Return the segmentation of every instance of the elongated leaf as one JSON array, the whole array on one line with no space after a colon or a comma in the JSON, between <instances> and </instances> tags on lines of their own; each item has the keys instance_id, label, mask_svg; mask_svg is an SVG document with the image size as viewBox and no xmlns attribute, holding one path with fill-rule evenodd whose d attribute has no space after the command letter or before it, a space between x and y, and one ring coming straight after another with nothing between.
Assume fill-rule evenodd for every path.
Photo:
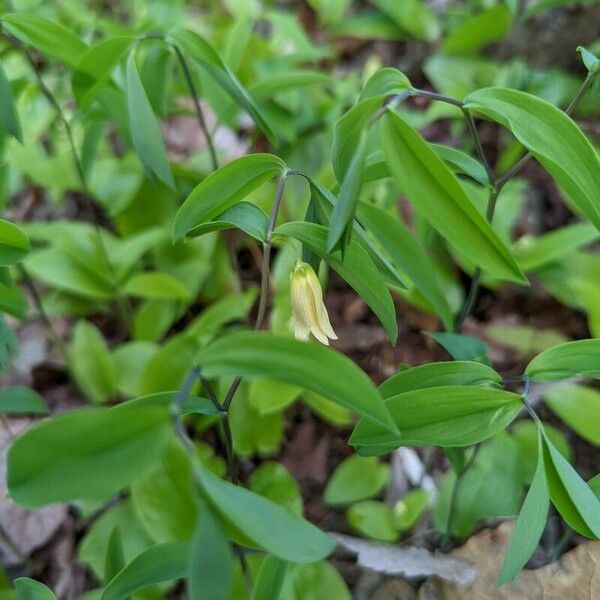
<instances>
[{"instance_id":1,"label":"elongated leaf","mask_svg":"<svg viewBox=\"0 0 600 600\"><path fill-rule=\"evenodd\" d=\"M509 128L515 136L535 157L563 189L580 210L596 227L600 230L600 201L597 196L600 185L600 159L597 152L572 119L565 113L548 102L532 95L517 90L500 88L484 88L469 95L465 100L465 107L477 111Z\"/></svg>"},{"instance_id":2,"label":"elongated leaf","mask_svg":"<svg viewBox=\"0 0 600 600\"><path fill-rule=\"evenodd\" d=\"M362 186L367 136L365 132L363 132L354 151L351 162L342 182L340 192L332 214L330 220L327 243L328 253L338 248L344 252L352 231L352 225Z\"/></svg>"},{"instance_id":3,"label":"elongated leaf","mask_svg":"<svg viewBox=\"0 0 600 600\"><path fill-rule=\"evenodd\" d=\"M435 14L424 0L404 0L400 3L395 0L370 0L370 2L385 14L389 16L400 28L408 33L414 38L431 41L438 37L440 28Z\"/></svg>"},{"instance_id":4,"label":"elongated leaf","mask_svg":"<svg viewBox=\"0 0 600 600\"><path fill-rule=\"evenodd\" d=\"M396 268L382 251L378 244L374 243L372 239L358 222L354 219L352 232L354 241L360 245L369 255L379 270L390 284L401 289L406 287L402 281L402 273ZM315 180L308 178L311 192L311 204L319 215L317 220L324 225L329 222L329 217L336 202L336 198L330 191Z\"/></svg>"},{"instance_id":5,"label":"elongated leaf","mask_svg":"<svg viewBox=\"0 0 600 600\"><path fill-rule=\"evenodd\" d=\"M410 278L417 289L426 299L434 310L440 317L446 329L451 329L453 322L452 315L447 300L436 279L435 275L430 266L430 260L422 246L400 221L388 213L369 203L360 203L358 209L358 219L388 253L394 263Z\"/></svg>"},{"instance_id":6,"label":"elongated leaf","mask_svg":"<svg viewBox=\"0 0 600 600\"><path fill-rule=\"evenodd\" d=\"M512 19L511 13L506 5L497 5L469 18L455 29L445 38L441 48L444 53L455 55L476 55L483 47L492 42L503 39L510 27Z\"/></svg>"},{"instance_id":7,"label":"elongated leaf","mask_svg":"<svg viewBox=\"0 0 600 600\"><path fill-rule=\"evenodd\" d=\"M24 232L18 227L12 223L6 220L0 219L0 267L7 266L17 263L26 255L30 248L30 244L28 239Z\"/></svg>"},{"instance_id":8,"label":"elongated leaf","mask_svg":"<svg viewBox=\"0 0 600 600\"><path fill-rule=\"evenodd\" d=\"M472 257L478 265L495 277L521 283L527 283L513 256L469 199L457 179L415 130L396 114L387 111L381 121L381 143L386 161L392 174L422 216L443 236L460 251Z\"/></svg>"},{"instance_id":9,"label":"elongated leaf","mask_svg":"<svg viewBox=\"0 0 600 600\"><path fill-rule=\"evenodd\" d=\"M505 428L517 415L522 407L521 399L518 395L498 389L462 386L442 386L409 391L386 399L386 403L401 434L390 433L374 423L361 419L355 428L349 442L363 455L381 454L403 445L434 445L444 447L466 446L480 442Z\"/></svg>"},{"instance_id":10,"label":"elongated leaf","mask_svg":"<svg viewBox=\"0 0 600 600\"><path fill-rule=\"evenodd\" d=\"M200 236L210 232L228 229L237 228L259 241L264 241L265 239L269 218L261 208L249 202L241 201L236 204L216 217L211 221L193 228L188 234L190 237Z\"/></svg>"},{"instance_id":11,"label":"elongated leaf","mask_svg":"<svg viewBox=\"0 0 600 600\"><path fill-rule=\"evenodd\" d=\"M542 394L546 403L556 415L581 437L596 446L600 446L600 392L594 388L587 386L575 385L560 385L551 387Z\"/></svg>"},{"instance_id":12,"label":"elongated leaf","mask_svg":"<svg viewBox=\"0 0 600 600\"><path fill-rule=\"evenodd\" d=\"M154 407L138 408L116 407L109 409L104 408L79 410L67 413L39 423L17 438L10 448L7 460L9 493L18 504L32 508L54 503L85 498L98 500L105 498L123 488L155 461L171 434L169 411Z\"/></svg>"},{"instance_id":13,"label":"elongated leaf","mask_svg":"<svg viewBox=\"0 0 600 600\"><path fill-rule=\"evenodd\" d=\"M262 100L291 89L314 85L324 85L330 83L330 78L327 74L316 71L298 70L299 71L284 72L273 75L261 81L252 87L250 91L253 97Z\"/></svg>"},{"instance_id":14,"label":"elongated leaf","mask_svg":"<svg viewBox=\"0 0 600 600\"><path fill-rule=\"evenodd\" d=\"M327 236L327 228L313 223L299 222L290 222L280 226L275 230L275 234L293 237L306 245L318 256L327 262L341 277L345 279L369 306L381 321L392 343L396 343L397 335L397 325L394 305L390 294L383 278L366 252L354 240L347 246L343 259L326 252Z\"/></svg>"},{"instance_id":15,"label":"elongated leaf","mask_svg":"<svg viewBox=\"0 0 600 600\"><path fill-rule=\"evenodd\" d=\"M43 398L31 388L21 385L16 385L0 390L0 413L44 414L49 412Z\"/></svg>"},{"instance_id":16,"label":"elongated leaf","mask_svg":"<svg viewBox=\"0 0 600 600\"><path fill-rule=\"evenodd\" d=\"M324 558L332 552L336 544L334 540L307 521L275 503L246 489L221 480L203 466L198 465L198 475L204 491L215 511L225 519L247 539L258 546L280 558L291 562L308 563Z\"/></svg>"},{"instance_id":17,"label":"elongated leaf","mask_svg":"<svg viewBox=\"0 0 600 600\"><path fill-rule=\"evenodd\" d=\"M404 370L394 375L382 383L378 388L385 399L413 390L444 386L461 386L496 385L501 382L501 376L489 366L477 362L467 361L450 361L432 363L418 366Z\"/></svg>"},{"instance_id":18,"label":"elongated leaf","mask_svg":"<svg viewBox=\"0 0 600 600\"><path fill-rule=\"evenodd\" d=\"M20 121L16 109L13 95L10 83L7 78L4 69L0 63L0 126L10 135L22 142L22 131Z\"/></svg>"},{"instance_id":19,"label":"elongated leaf","mask_svg":"<svg viewBox=\"0 0 600 600\"><path fill-rule=\"evenodd\" d=\"M71 31L59 23L36 15L24 13L10 13L2 16L2 26L20 40L45 54L56 58L70 66L75 66L81 55L87 51L87 45L82 41Z\"/></svg>"},{"instance_id":20,"label":"elongated leaf","mask_svg":"<svg viewBox=\"0 0 600 600\"><path fill-rule=\"evenodd\" d=\"M396 429L391 417L374 385L365 373L344 355L325 346L298 341L284 336L255 332L239 332L219 339L209 345L198 354L197 361L206 377L225 375L252 377L265 377L301 386L351 409L368 419L392 431ZM337 377L330 377L333 372Z\"/></svg>"},{"instance_id":21,"label":"elongated leaf","mask_svg":"<svg viewBox=\"0 0 600 600\"><path fill-rule=\"evenodd\" d=\"M563 343L547 349L534 358L526 367L525 374L535 381L554 381L579 375L596 379L600 379L600 339L588 339Z\"/></svg>"},{"instance_id":22,"label":"elongated leaf","mask_svg":"<svg viewBox=\"0 0 600 600\"><path fill-rule=\"evenodd\" d=\"M486 186L490 186L489 178L483 165L466 153L452 147L433 143L428 143L431 148L451 169L468 176L472 179Z\"/></svg>"},{"instance_id":23,"label":"elongated leaf","mask_svg":"<svg viewBox=\"0 0 600 600\"><path fill-rule=\"evenodd\" d=\"M233 555L228 541L219 524L208 506L204 505L201 510L198 525L190 543L188 562L188 594L189 600L204 600L208 598L216 600L228 600L231 586L233 573Z\"/></svg>"},{"instance_id":24,"label":"elongated leaf","mask_svg":"<svg viewBox=\"0 0 600 600\"><path fill-rule=\"evenodd\" d=\"M273 556L267 556L263 561L258 572L252 595L252 600L262 600L268 598L271 600L279 600L288 565L288 563Z\"/></svg>"},{"instance_id":25,"label":"elongated leaf","mask_svg":"<svg viewBox=\"0 0 600 600\"><path fill-rule=\"evenodd\" d=\"M600 539L600 500L594 494L591 489L559 451L555 447L545 434L543 439L545 468L552 502L565 521L576 531L582 535L594 539Z\"/></svg>"},{"instance_id":26,"label":"elongated leaf","mask_svg":"<svg viewBox=\"0 0 600 600\"><path fill-rule=\"evenodd\" d=\"M595 227L588 223L577 223L579 224L568 225L534 238L528 236L520 239L515 245L514 250L518 263L524 271L532 271L553 262L574 251L595 241L600 235Z\"/></svg>"},{"instance_id":27,"label":"elongated leaf","mask_svg":"<svg viewBox=\"0 0 600 600\"><path fill-rule=\"evenodd\" d=\"M56 596L54 594L48 587L41 583L32 579L25 577L20 577L14 581L14 583L17 600L56 600Z\"/></svg>"},{"instance_id":28,"label":"elongated leaf","mask_svg":"<svg viewBox=\"0 0 600 600\"><path fill-rule=\"evenodd\" d=\"M530 487L521 508L506 551L498 581L499 586L514 579L525 565L537 547L545 526L549 507L549 491L545 472L543 455L540 435L537 467Z\"/></svg>"},{"instance_id":29,"label":"elongated leaf","mask_svg":"<svg viewBox=\"0 0 600 600\"><path fill-rule=\"evenodd\" d=\"M138 555L113 578L104 589L101 600L124 600L132 594L157 583L172 581L186 577L188 570L188 544L181 542L171 542L152 546Z\"/></svg>"},{"instance_id":30,"label":"elongated leaf","mask_svg":"<svg viewBox=\"0 0 600 600\"><path fill-rule=\"evenodd\" d=\"M232 161L211 174L198 185L186 199L176 215L174 224L173 235L174 242L178 240L195 228L211 221L225 211L229 209L267 181L284 172L286 167L282 160L271 154L251 154Z\"/></svg>"},{"instance_id":31,"label":"elongated leaf","mask_svg":"<svg viewBox=\"0 0 600 600\"><path fill-rule=\"evenodd\" d=\"M221 87L231 96L240 107L248 112L265 135L274 143L276 142L276 135L262 113L258 105L234 74L224 63L209 42L191 30L179 29L170 33L168 39L174 43L186 54L192 57L200 63L217 83Z\"/></svg>"},{"instance_id":32,"label":"elongated leaf","mask_svg":"<svg viewBox=\"0 0 600 600\"><path fill-rule=\"evenodd\" d=\"M190 292L180 280L173 276L166 273L155 271L144 272L133 275L124 285L122 289L123 293L129 295L143 298L156 299L170 299L188 301L191 299Z\"/></svg>"},{"instance_id":33,"label":"elongated leaf","mask_svg":"<svg viewBox=\"0 0 600 600\"><path fill-rule=\"evenodd\" d=\"M129 126L134 147L144 167L169 187L175 190L175 185L160 128L139 75L135 60L135 49L130 55L127 64L126 88L125 88Z\"/></svg>"},{"instance_id":34,"label":"elongated leaf","mask_svg":"<svg viewBox=\"0 0 600 600\"><path fill-rule=\"evenodd\" d=\"M362 134L366 129L375 112L381 107L386 97L395 94L407 94L411 87L410 81L404 74L394 68L385 68L379 70L367 81L357 104L344 114L336 123L334 129L331 153L334 171L339 182L343 182L346 176Z\"/></svg>"},{"instance_id":35,"label":"elongated leaf","mask_svg":"<svg viewBox=\"0 0 600 600\"><path fill-rule=\"evenodd\" d=\"M104 571L104 581L111 581L126 565L126 561L124 553L123 542L121 532L116 525L110 536L107 547Z\"/></svg>"},{"instance_id":36,"label":"elongated leaf","mask_svg":"<svg viewBox=\"0 0 600 600\"><path fill-rule=\"evenodd\" d=\"M88 108L97 97L103 87L109 80L112 71L124 56L134 39L130 36L122 36L104 40L91 48L82 56L77 64L72 77L72 89L77 101L82 108Z\"/></svg>"}]
</instances>

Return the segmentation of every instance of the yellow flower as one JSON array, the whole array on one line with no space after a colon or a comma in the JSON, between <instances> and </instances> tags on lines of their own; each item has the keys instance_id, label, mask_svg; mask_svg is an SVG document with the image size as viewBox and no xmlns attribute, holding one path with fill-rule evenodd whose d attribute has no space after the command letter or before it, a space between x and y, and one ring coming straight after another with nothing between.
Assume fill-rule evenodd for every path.
<instances>
[{"instance_id":1,"label":"yellow flower","mask_svg":"<svg viewBox=\"0 0 600 600\"><path fill-rule=\"evenodd\" d=\"M311 331L315 338L325 345L329 345L329 339L338 339L331 326L325 305L319 280L313 269L309 264L299 261L290 276L290 286L295 338L308 341Z\"/></svg>"}]
</instances>

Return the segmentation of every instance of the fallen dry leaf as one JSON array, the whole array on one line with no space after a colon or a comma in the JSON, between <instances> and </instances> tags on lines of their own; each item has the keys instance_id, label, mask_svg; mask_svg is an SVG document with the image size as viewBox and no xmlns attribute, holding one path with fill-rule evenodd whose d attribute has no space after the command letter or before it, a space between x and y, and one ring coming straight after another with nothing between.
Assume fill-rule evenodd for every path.
<instances>
[{"instance_id":1,"label":"fallen dry leaf","mask_svg":"<svg viewBox=\"0 0 600 600\"><path fill-rule=\"evenodd\" d=\"M506 522L495 529L482 531L451 554L456 560L469 560L479 573L471 583L462 583L432 579L425 582L419 591L419 600L595 600L600 600L600 542L590 542L582 544L566 554L558 561L536 570L524 570L516 580L498 588L496 582L513 526L512 522Z\"/></svg>"},{"instance_id":2,"label":"fallen dry leaf","mask_svg":"<svg viewBox=\"0 0 600 600\"><path fill-rule=\"evenodd\" d=\"M358 565L387 575L396 575L411 579L435 576L451 582L455 582L462 585L468 585L476 578L477 572L471 563L464 558L430 552L424 548L395 546L390 544L372 542L338 533L331 533L332 537L336 539L341 546L357 556Z\"/></svg>"}]
</instances>

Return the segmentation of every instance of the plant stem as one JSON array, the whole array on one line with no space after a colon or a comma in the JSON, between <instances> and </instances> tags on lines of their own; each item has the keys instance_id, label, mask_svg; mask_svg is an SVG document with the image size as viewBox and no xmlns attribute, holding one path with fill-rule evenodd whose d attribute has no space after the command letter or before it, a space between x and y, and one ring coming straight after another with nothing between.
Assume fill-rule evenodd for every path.
<instances>
[{"instance_id":1,"label":"plant stem","mask_svg":"<svg viewBox=\"0 0 600 600\"><path fill-rule=\"evenodd\" d=\"M270 259L272 244L272 236L282 201L285 182L290 171L287 171L279 177L276 194L263 246L263 252L261 270L261 286L258 310L254 329L258 330L262 328L266 312L266 308L269 294L270 263ZM225 410L228 411L235 394L241 383L242 377L236 377L226 395L223 405Z\"/></svg>"},{"instance_id":2,"label":"plant stem","mask_svg":"<svg viewBox=\"0 0 600 600\"><path fill-rule=\"evenodd\" d=\"M219 168L219 165L216 150L212 136L208 128L202 107L200 103L198 94L188 65L185 57L177 45L170 43L175 52L183 72L185 80L193 100L199 125L205 137L208 147L212 164L212 170L215 171Z\"/></svg>"},{"instance_id":3,"label":"plant stem","mask_svg":"<svg viewBox=\"0 0 600 600\"><path fill-rule=\"evenodd\" d=\"M40 318L44 324L49 334L59 351L65 363L69 363L68 351L64 341L56 331L45 309L41 298L37 290L33 281L26 268L22 263L17 266L25 285L29 291L38 312Z\"/></svg>"}]
</instances>

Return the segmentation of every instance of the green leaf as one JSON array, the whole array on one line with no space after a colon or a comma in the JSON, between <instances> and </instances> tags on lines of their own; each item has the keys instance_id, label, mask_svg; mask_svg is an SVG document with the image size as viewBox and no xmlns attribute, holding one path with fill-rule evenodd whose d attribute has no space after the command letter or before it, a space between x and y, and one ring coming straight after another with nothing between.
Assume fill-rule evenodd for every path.
<instances>
[{"instance_id":1,"label":"green leaf","mask_svg":"<svg viewBox=\"0 0 600 600\"><path fill-rule=\"evenodd\" d=\"M289 90L293 90L308 86L317 85L324 85L330 83L330 76L322 72L306 70L295 70L288 72L284 72L275 74L253 85L250 91L253 97L262 100L268 99L276 95Z\"/></svg>"},{"instance_id":2,"label":"green leaf","mask_svg":"<svg viewBox=\"0 0 600 600\"><path fill-rule=\"evenodd\" d=\"M261 464L250 476L248 481L249 487L252 491L265 497L285 507L293 513L301 516L303 512L303 503L299 485L293 477L282 464L274 461L268 461Z\"/></svg>"},{"instance_id":3,"label":"green leaf","mask_svg":"<svg viewBox=\"0 0 600 600\"><path fill-rule=\"evenodd\" d=\"M136 479L131 486L131 498L136 512L144 528L155 542L159 543L175 541L189 541L194 531L198 515L198 503L190 459L180 445L173 442L156 462ZM171 396L174 400L175 393Z\"/></svg>"},{"instance_id":4,"label":"green leaf","mask_svg":"<svg viewBox=\"0 0 600 600\"><path fill-rule=\"evenodd\" d=\"M469 176L470 178L484 186L489 186L490 184L487 173L482 163L463 152L452 147L433 143L429 143L430 148L452 169L459 173Z\"/></svg>"},{"instance_id":5,"label":"green leaf","mask_svg":"<svg viewBox=\"0 0 600 600\"><path fill-rule=\"evenodd\" d=\"M521 508L506 551L498 581L499 586L514 579L527 562L535 550L542 535L546 522L549 506L549 492L545 474L543 453L541 449L541 435L538 434L538 443L539 449L537 467L530 487Z\"/></svg>"},{"instance_id":6,"label":"green leaf","mask_svg":"<svg viewBox=\"0 0 600 600\"><path fill-rule=\"evenodd\" d=\"M352 231L352 224L362 187L367 135L363 131L354 150L352 159L343 179L339 195L330 219L327 241L327 251L331 253L336 249L341 249L343 255Z\"/></svg>"},{"instance_id":7,"label":"green leaf","mask_svg":"<svg viewBox=\"0 0 600 600\"><path fill-rule=\"evenodd\" d=\"M366 203L360 203L358 209L358 219L388 253L392 260L411 280L418 291L423 295L440 318L447 329L451 328L453 323L451 311L446 298L431 268L430 259L424 249L418 241L408 230L400 220L372 204Z\"/></svg>"},{"instance_id":8,"label":"green leaf","mask_svg":"<svg viewBox=\"0 0 600 600\"><path fill-rule=\"evenodd\" d=\"M9 493L15 502L29 508L78 499L104 499L125 487L155 461L171 434L169 411L156 407L140 408L116 407L79 410L63 414L37 424L16 439L10 447L7 460Z\"/></svg>"},{"instance_id":9,"label":"green leaf","mask_svg":"<svg viewBox=\"0 0 600 600\"><path fill-rule=\"evenodd\" d=\"M127 109L130 131L134 147L142 163L146 169L169 187L175 190L175 185L161 131L140 78L136 64L136 53L134 49L130 54L127 64L125 91L127 103Z\"/></svg>"},{"instance_id":10,"label":"green leaf","mask_svg":"<svg viewBox=\"0 0 600 600\"><path fill-rule=\"evenodd\" d=\"M261 600L265 599L274 600L278 600L280 595L289 563L273 556L267 556L263 561L258 572L252 594L252 600Z\"/></svg>"},{"instance_id":11,"label":"green leaf","mask_svg":"<svg viewBox=\"0 0 600 600\"><path fill-rule=\"evenodd\" d=\"M511 11L505 6L500 4L479 13L467 19L452 31L444 40L441 47L443 53L455 55L476 55L488 44L503 39L510 28L512 20Z\"/></svg>"},{"instance_id":12,"label":"green leaf","mask_svg":"<svg viewBox=\"0 0 600 600\"><path fill-rule=\"evenodd\" d=\"M405 494L402 498L397 501L393 508L395 525L401 531L406 531L412 528L422 515L429 505L430 499L430 494L426 491L422 489L413 489Z\"/></svg>"},{"instance_id":13,"label":"green leaf","mask_svg":"<svg viewBox=\"0 0 600 600\"><path fill-rule=\"evenodd\" d=\"M186 54L192 57L200 63L217 83L222 88L230 95L240 108L244 109L251 115L255 122L272 143L276 143L276 136L257 104L230 69L226 66L212 46L203 38L193 31L185 29L176 29L169 34L168 40L173 42Z\"/></svg>"},{"instance_id":14,"label":"green leaf","mask_svg":"<svg viewBox=\"0 0 600 600\"><path fill-rule=\"evenodd\" d=\"M298 565L298 564L289 565L287 571L279 600L302 600L328 598L339 600L351 600L351 595L343 578L335 568L328 561L320 561L315 563Z\"/></svg>"},{"instance_id":15,"label":"green leaf","mask_svg":"<svg viewBox=\"0 0 600 600\"><path fill-rule=\"evenodd\" d=\"M181 542L172 542L152 546L138 555L113 578L105 588L100 600L124 600L132 594L157 583L176 580L186 578L188 571L188 544Z\"/></svg>"},{"instance_id":16,"label":"green leaf","mask_svg":"<svg viewBox=\"0 0 600 600\"><path fill-rule=\"evenodd\" d=\"M382 464L374 457L351 456L340 463L334 471L325 489L324 498L326 503L333 506L348 504L377 496L388 483L390 472L389 465Z\"/></svg>"},{"instance_id":17,"label":"green leaf","mask_svg":"<svg viewBox=\"0 0 600 600\"><path fill-rule=\"evenodd\" d=\"M599 63L599 59L591 52L583 46L578 46L576 50L581 54L582 61L589 72L595 72L598 68Z\"/></svg>"},{"instance_id":18,"label":"green leaf","mask_svg":"<svg viewBox=\"0 0 600 600\"><path fill-rule=\"evenodd\" d=\"M556 414L573 430L580 436L591 443L600 446L600 392L593 388L581 385L558 385L543 392L544 400L552 410Z\"/></svg>"},{"instance_id":19,"label":"green leaf","mask_svg":"<svg viewBox=\"0 0 600 600\"><path fill-rule=\"evenodd\" d=\"M548 102L532 95L516 90L500 88L485 88L470 94L465 100L465 107L479 112L510 129L513 134L533 155L550 174L584 215L600 230L600 203L597 196L597 191L600 186L600 159L597 152L587 138L568 115Z\"/></svg>"},{"instance_id":20,"label":"green leaf","mask_svg":"<svg viewBox=\"0 0 600 600\"><path fill-rule=\"evenodd\" d=\"M358 222L354 219L353 226L353 240L363 248L368 254L379 270L390 284L396 287L405 288L402 279L402 275L399 271L390 261L380 248L372 239ZM314 179L308 178L311 194L311 203L315 208L315 212L318 213L318 220L325 226L329 221L329 217L336 202L335 196L326 188Z\"/></svg>"},{"instance_id":21,"label":"green leaf","mask_svg":"<svg viewBox=\"0 0 600 600\"><path fill-rule=\"evenodd\" d=\"M390 507L386 504L382 502L372 501L364 501L352 505L348 510L346 516L349 525L360 534L369 538L385 542L395 542L399 536L399 532L396 526L393 513Z\"/></svg>"},{"instance_id":22,"label":"green leaf","mask_svg":"<svg viewBox=\"0 0 600 600\"><path fill-rule=\"evenodd\" d=\"M233 569L233 556L228 540L214 516L211 509L205 504L202 508L197 526L189 547L188 580L188 594L189 600L204 600L209 598L213 600L228 600L232 583Z\"/></svg>"},{"instance_id":23,"label":"green leaf","mask_svg":"<svg viewBox=\"0 0 600 600\"><path fill-rule=\"evenodd\" d=\"M27 314L28 304L27 299L22 290L18 287L14 285L6 285L0 281L0 312L5 312L21 320L25 319Z\"/></svg>"},{"instance_id":24,"label":"green leaf","mask_svg":"<svg viewBox=\"0 0 600 600\"><path fill-rule=\"evenodd\" d=\"M543 438L544 454L544 464L550 492L550 498L558 511L566 522L576 531L582 535L594 539L600 538L600 501L594 494L590 488L581 478L570 464L554 446L545 434Z\"/></svg>"},{"instance_id":25,"label":"green leaf","mask_svg":"<svg viewBox=\"0 0 600 600\"><path fill-rule=\"evenodd\" d=\"M475 361L489 366L488 350L487 345L482 341L476 337L450 332L439 332L437 333L427 333L428 336L432 338L437 342L451 355L453 359L460 361Z\"/></svg>"},{"instance_id":26,"label":"green leaf","mask_svg":"<svg viewBox=\"0 0 600 600\"><path fill-rule=\"evenodd\" d=\"M279 381L275 381L265 378L251 380L249 385L248 400L251 407L263 416L275 413L281 413L297 399L302 394L302 389L297 386L293 386Z\"/></svg>"},{"instance_id":27,"label":"green leaf","mask_svg":"<svg viewBox=\"0 0 600 600\"><path fill-rule=\"evenodd\" d=\"M87 321L78 321L74 328L72 339L69 349L69 362L72 373L77 383L88 399L95 403L105 402L116 393L116 373L110 352L101 333L94 325Z\"/></svg>"},{"instance_id":28,"label":"green leaf","mask_svg":"<svg viewBox=\"0 0 600 600\"><path fill-rule=\"evenodd\" d=\"M343 258L330 254L326 251L327 237L327 229L323 226L312 223L300 222L289 222L278 227L274 233L278 235L293 237L309 247L315 254L325 261L352 287L374 312L383 324L392 343L396 343L397 335L397 322L394 304L384 280L367 253L359 244L351 240L346 249Z\"/></svg>"},{"instance_id":29,"label":"green leaf","mask_svg":"<svg viewBox=\"0 0 600 600\"><path fill-rule=\"evenodd\" d=\"M205 337L210 336L216 333L226 324L232 321L242 321L247 317L248 313L255 301L257 294L257 288L251 287L242 293L236 294L231 294L205 308L199 316L187 327L186 331L190 336L201 337Z\"/></svg>"},{"instance_id":30,"label":"green leaf","mask_svg":"<svg viewBox=\"0 0 600 600\"><path fill-rule=\"evenodd\" d=\"M104 580L109 581L120 571L126 566L126 561L124 552L122 535L117 525L111 533L108 543L106 554L104 574Z\"/></svg>"},{"instance_id":31,"label":"green leaf","mask_svg":"<svg viewBox=\"0 0 600 600\"><path fill-rule=\"evenodd\" d=\"M18 114L16 110L12 89L2 65L0 63L0 126L10 135L22 143L22 130Z\"/></svg>"},{"instance_id":32,"label":"green leaf","mask_svg":"<svg viewBox=\"0 0 600 600\"><path fill-rule=\"evenodd\" d=\"M349 441L361 454L369 455L386 453L397 447L405 445L434 445L443 447L466 446L480 442L502 430L515 418L522 408L521 396L499 389L462 386L441 386L432 388L418 389L387 398L385 402L401 434L390 433L377 425L362 418L355 428Z\"/></svg>"},{"instance_id":33,"label":"green leaf","mask_svg":"<svg viewBox=\"0 0 600 600\"><path fill-rule=\"evenodd\" d=\"M423 40L432 41L438 37L440 32L440 28L435 13L432 11L424 0L403 0L400 3L395 0L368 0L376 7L391 18L398 26L411 36Z\"/></svg>"},{"instance_id":34,"label":"green leaf","mask_svg":"<svg viewBox=\"0 0 600 600\"><path fill-rule=\"evenodd\" d=\"M196 359L206 377L225 375L248 377L267 377L304 387L355 411L371 421L395 432L396 427L377 390L367 375L349 359L342 354L325 346L299 341L280 335L257 332L239 332L220 338L201 351ZM336 378L331 377L330 373L336 373Z\"/></svg>"},{"instance_id":35,"label":"green leaf","mask_svg":"<svg viewBox=\"0 0 600 600\"><path fill-rule=\"evenodd\" d=\"M87 50L76 65L72 78L72 85L73 93L79 105L84 109L88 108L98 96L104 86L109 82L112 71L122 59L135 38L131 36L122 36L104 40Z\"/></svg>"},{"instance_id":36,"label":"green leaf","mask_svg":"<svg viewBox=\"0 0 600 600\"><path fill-rule=\"evenodd\" d=\"M88 568L91 574L101 582L106 583L105 575L110 539L115 529L120 530L125 560L123 566L153 543L145 531L136 514L129 499L125 500L107 508L89 526L77 548L77 560ZM92 511L99 507L93 500L90 504Z\"/></svg>"},{"instance_id":37,"label":"green leaf","mask_svg":"<svg viewBox=\"0 0 600 600\"><path fill-rule=\"evenodd\" d=\"M193 228L188 234L191 237L200 236L210 232L231 229L239 229L262 243L265 239L269 219L265 212L259 207L249 202L241 201L213 219L213 220Z\"/></svg>"},{"instance_id":38,"label":"green leaf","mask_svg":"<svg viewBox=\"0 0 600 600\"><path fill-rule=\"evenodd\" d=\"M71 31L56 21L40 17L36 15L23 13L9 13L2 16L2 26L10 33L26 44L32 46L44 54L54 57L72 67L76 65L80 56L87 51L87 46Z\"/></svg>"},{"instance_id":39,"label":"green leaf","mask_svg":"<svg viewBox=\"0 0 600 600\"><path fill-rule=\"evenodd\" d=\"M185 285L177 278L167 273L155 271L136 273L123 285L122 292L127 295L150 299L168 299L188 301L192 299L189 291Z\"/></svg>"},{"instance_id":40,"label":"green leaf","mask_svg":"<svg viewBox=\"0 0 600 600\"><path fill-rule=\"evenodd\" d=\"M48 587L41 583L32 579L25 577L19 577L14 582L16 596L18 600L56 600L56 596L54 594Z\"/></svg>"},{"instance_id":41,"label":"green leaf","mask_svg":"<svg viewBox=\"0 0 600 600\"><path fill-rule=\"evenodd\" d=\"M537 237L527 236L520 238L513 248L514 253L521 268L526 272L532 271L549 264L580 248L589 244L600 237L598 231L591 223L577 223L559 228Z\"/></svg>"},{"instance_id":42,"label":"green leaf","mask_svg":"<svg viewBox=\"0 0 600 600\"><path fill-rule=\"evenodd\" d=\"M210 222L233 206L267 181L285 172L286 166L281 159L273 155L267 154L250 154L234 160L212 173L197 186L186 199L176 214L173 231L173 240L177 241L199 226Z\"/></svg>"},{"instance_id":43,"label":"green leaf","mask_svg":"<svg viewBox=\"0 0 600 600\"><path fill-rule=\"evenodd\" d=\"M381 119L381 144L390 172L423 217L444 237L460 251L472 257L480 267L495 277L523 284L527 282L510 252L468 197L455 176L419 134L398 115L388 111Z\"/></svg>"},{"instance_id":44,"label":"green leaf","mask_svg":"<svg viewBox=\"0 0 600 600\"><path fill-rule=\"evenodd\" d=\"M27 253L30 249L30 244L28 239L24 232L18 227L12 223L6 220L0 219L0 267L12 265L20 261Z\"/></svg>"},{"instance_id":45,"label":"green leaf","mask_svg":"<svg viewBox=\"0 0 600 600\"><path fill-rule=\"evenodd\" d=\"M144 372L149 362L159 350L159 345L148 341L132 341L119 345L112 353L112 362L114 366L116 381L116 386L119 393L128 396L139 396L142 385L142 380Z\"/></svg>"},{"instance_id":46,"label":"green leaf","mask_svg":"<svg viewBox=\"0 0 600 600\"><path fill-rule=\"evenodd\" d=\"M307 521L291 513L286 509L248 490L220 479L199 465L198 474L203 490L216 511L247 539L266 551L284 560L301 563L309 563L323 558L332 552L336 544L334 540Z\"/></svg>"},{"instance_id":47,"label":"green leaf","mask_svg":"<svg viewBox=\"0 0 600 600\"><path fill-rule=\"evenodd\" d=\"M600 339L588 339L569 342L551 347L536 356L526 367L525 374L535 381L553 381L576 376L581 376L600 379Z\"/></svg>"},{"instance_id":48,"label":"green leaf","mask_svg":"<svg viewBox=\"0 0 600 600\"><path fill-rule=\"evenodd\" d=\"M378 388L385 399L413 390L444 386L464 386L497 385L501 383L501 377L495 370L488 366L477 362L465 361L452 361L448 362L439 362L416 366L399 372L382 383Z\"/></svg>"},{"instance_id":49,"label":"green leaf","mask_svg":"<svg viewBox=\"0 0 600 600\"><path fill-rule=\"evenodd\" d=\"M518 477L519 461L518 449L515 443L504 431L483 445L469 468L462 477L454 505L454 516L450 525L452 535L462 539L468 537L480 519L501 518L517 514L522 500L522 485ZM432 515L435 526L440 532L446 532L448 527L448 514L457 474L452 470L444 478L439 488Z\"/></svg>"},{"instance_id":50,"label":"green leaf","mask_svg":"<svg viewBox=\"0 0 600 600\"><path fill-rule=\"evenodd\" d=\"M44 400L39 394L29 387L21 385L14 385L0 390L0 413L33 414L45 414L49 412L48 408Z\"/></svg>"}]
</instances>

